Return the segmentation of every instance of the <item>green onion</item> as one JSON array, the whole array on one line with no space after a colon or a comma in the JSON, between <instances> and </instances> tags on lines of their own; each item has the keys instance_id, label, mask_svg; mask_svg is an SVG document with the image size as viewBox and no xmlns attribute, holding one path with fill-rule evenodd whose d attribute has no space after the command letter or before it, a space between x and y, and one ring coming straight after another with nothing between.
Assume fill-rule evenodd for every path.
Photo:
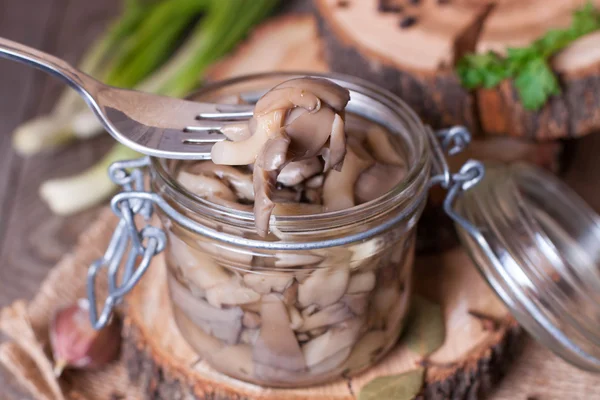
<instances>
[{"instance_id":1,"label":"green onion","mask_svg":"<svg viewBox=\"0 0 600 400\"><path fill-rule=\"evenodd\" d=\"M278 0L162 0L139 26L138 31L128 36L126 41L119 47L122 52L113 57L108 73L104 74L106 83L131 87L160 64L172 47L175 40L192 20L189 14L205 13L203 18L197 22L189 36L170 59L135 87L139 90L177 97L185 96L198 86L207 67L230 51L248 32L252 27L270 13ZM109 154L93 167L74 177L45 182L40 189L40 194L54 212L61 214L70 214L94 205L110 196L116 188L107 176L107 168L114 161L135 157L136 153L117 143ZM57 141L67 140L71 136L86 137L102 131L102 126L93 113L86 107L60 121L63 125L57 124L52 138ZM167 18L174 18L178 21L165 29Z\"/></svg>"},{"instance_id":2,"label":"green onion","mask_svg":"<svg viewBox=\"0 0 600 400\"><path fill-rule=\"evenodd\" d=\"M95 205L100 201L108 196L117 189L116 185L109 179L107 174L108 168L112 163L121 160L135 158L139 155L134 151L117 143L97 164L75 176L71 177L48 180L41 185L40 190L40 195L54 213L61 215L69 215L83 210Z\"/></svg>"}]
</instances>

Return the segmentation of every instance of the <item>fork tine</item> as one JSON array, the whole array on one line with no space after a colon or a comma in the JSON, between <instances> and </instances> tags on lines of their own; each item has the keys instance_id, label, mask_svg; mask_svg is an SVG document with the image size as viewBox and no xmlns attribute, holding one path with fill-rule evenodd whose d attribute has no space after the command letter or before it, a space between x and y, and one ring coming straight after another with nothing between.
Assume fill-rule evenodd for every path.
<instances>
[{"instance_id":1,"label":"fork tine","mask_svg":"<svg viewBox=\"0 0 600 400\"><path fill-rule=\"evenodd\" d=\"M215 134L223 136L222 131L229 126L238 125L244 120L240 118L238 119L223 120L219 119L208 119L203 118L192 121L186 125L184 131L187 132L206 132L211 135L215 132Z\"/></svg>"},{"instance_id":2,"label":"fork tine","mask_svg":"<svg viewBox=\"0 0 600 400\"><path fill-rule=\"evenodd\" d=\"M196 118L198 119L219 120L234 120L247 119L252 118L254 106L250 105L230 105L222 104L215 107L217 111L215 112L207 112L199 113Z\"/></svg>"},{"instance_id":3,"label":"fork tine","mask_svg":"<svg viewBox=\"0 0 600 400\"><path fill-rule=\"evenodd\" d=\"M190 156L183 158L204 159L210 159L211 150L214 143L225 139L225 136L219 133L208 133L207 131L193 132L186 132L179 130L169 129L164 131L157 146L160 150L175 151L179 153L186 153Z\"/></svg>"}]
</instances>

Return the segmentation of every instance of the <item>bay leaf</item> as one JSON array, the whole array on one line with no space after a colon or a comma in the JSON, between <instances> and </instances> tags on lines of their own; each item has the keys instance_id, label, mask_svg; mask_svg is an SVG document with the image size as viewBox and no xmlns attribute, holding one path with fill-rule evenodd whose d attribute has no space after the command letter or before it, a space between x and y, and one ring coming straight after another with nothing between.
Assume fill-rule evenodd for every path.
<instances>
[{"instance_id":1,"label":"bay leaf","mask_svg":"<svg viewBox=\"0 0 600 400\"><path fill-rule=\"evenodd\" d=\"M445 323L443 313L440 305L425 298L414 294L411 309L403 337L401 338L400 343L407 346L410 350L422 356L426 356L434 352L443 344L445 337Z\"/></svg>"},{"instance_id":2,"label":"bay leaf","mask_svg":"<svg viewBox=\"0 0 600 400\"><path fill-rule=\"evenodd\" d=\"M375 378L364 386L359 393L358 400L412 400L420 393L424 380L424 369L420 368L397 375L385 376Z\"/></svg>"}]
</instances>

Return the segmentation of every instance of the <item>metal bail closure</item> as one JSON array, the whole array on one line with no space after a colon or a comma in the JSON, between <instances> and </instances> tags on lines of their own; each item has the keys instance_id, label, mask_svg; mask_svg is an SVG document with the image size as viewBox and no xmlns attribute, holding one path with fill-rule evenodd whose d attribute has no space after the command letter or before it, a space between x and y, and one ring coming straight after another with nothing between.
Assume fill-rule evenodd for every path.
<instances>
[{"instance_id":1,"label":"metal bail closure","mask_svg":"<svg viewBox=\"0 0 600 400\"><path fill-rule=\"evenodd\" d=\"M122 298L134 287L150 264L152 257L164 249L166 241L165 233L160 229L148 224L153 212L153 205L151 201L138 196L124 199L115 196L111 204L113 211L120 219L103 257L95 262L89 267L87 281L87 293L90 305L90 320L94 329L102 329L109 321L114 307L121 302ZM138 159L113 163L109 169L109 175L112 181L121 186L124 192L138 193L144 191L144 174L142 168L149 166L149 157ZM96 282L97 276L106 268L108 293L99 315L97 310ZM142 218L143 227L138 228L136 224L136 214ZM119 274L120 265L124 263L122 273Z\"/></svg>"},{"instance_id":2,"label":"metal bail closure","mask_svg":"<svg viewBox=\"0 0 600 400\"><path fill-rule=\"evenodd\" d=\"M507 166L485 164L485 177L481 176L479 185L456 184L449 187L448 197L444 205L456 224L461 241L488 282L509 308L520 324L535 338L567 361L582 369L600 373L600 217L565 184L549 173L528 164L518 163ZM460 173L464 179L470 169L465 165Z\"/></svg>"}]
</instances>

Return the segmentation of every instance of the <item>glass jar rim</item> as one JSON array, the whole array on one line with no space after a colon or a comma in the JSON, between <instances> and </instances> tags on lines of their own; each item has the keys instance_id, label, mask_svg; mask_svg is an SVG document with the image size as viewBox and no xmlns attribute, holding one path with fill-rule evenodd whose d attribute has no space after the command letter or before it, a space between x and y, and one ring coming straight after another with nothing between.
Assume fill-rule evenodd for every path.
<instances>
[{"instance_id":1,"label":"glass jar rim","mask_svg":"<svg viewBox=\"0 0 600 400\"><path fill-rule=\"evenodd\" d=\"M382 212L389 211L402 207L407 215L411 214L425 198L430 166L428 141L425 126L410 106L391 92L371 83L355 77L336 73L322 73L294 71L261 73L244 75L207 84L187 98L195 99L235 85L265 79L289 79L308 76L326 78L344 86L360 97L373 102L385 108L385 114L373 115L358 114L370 120L381 123L395 134L403 135L402 139L412 145L416 150L405 177L400 183L383 195L375 199L344 210L323 212L318 214L272 216L270 225L285 231L294 231L297 227L305 225L314 230L330 229L347 225L367 219ZM166 164L167 160L159 158L151 158L151 167L156 176L167 186L165 192L181 206L192 212L204 215L217 215L242 226L252 227L254 223L254 216L252 212L236 210L198 197L183 187L172 174ZM399 128L394 129L391 123L380 120L383 115L395 117L396 121L402 124L403 132L399 132ZM348 108L353 109L352 97Z\"/></svg>"}]
</instances>

